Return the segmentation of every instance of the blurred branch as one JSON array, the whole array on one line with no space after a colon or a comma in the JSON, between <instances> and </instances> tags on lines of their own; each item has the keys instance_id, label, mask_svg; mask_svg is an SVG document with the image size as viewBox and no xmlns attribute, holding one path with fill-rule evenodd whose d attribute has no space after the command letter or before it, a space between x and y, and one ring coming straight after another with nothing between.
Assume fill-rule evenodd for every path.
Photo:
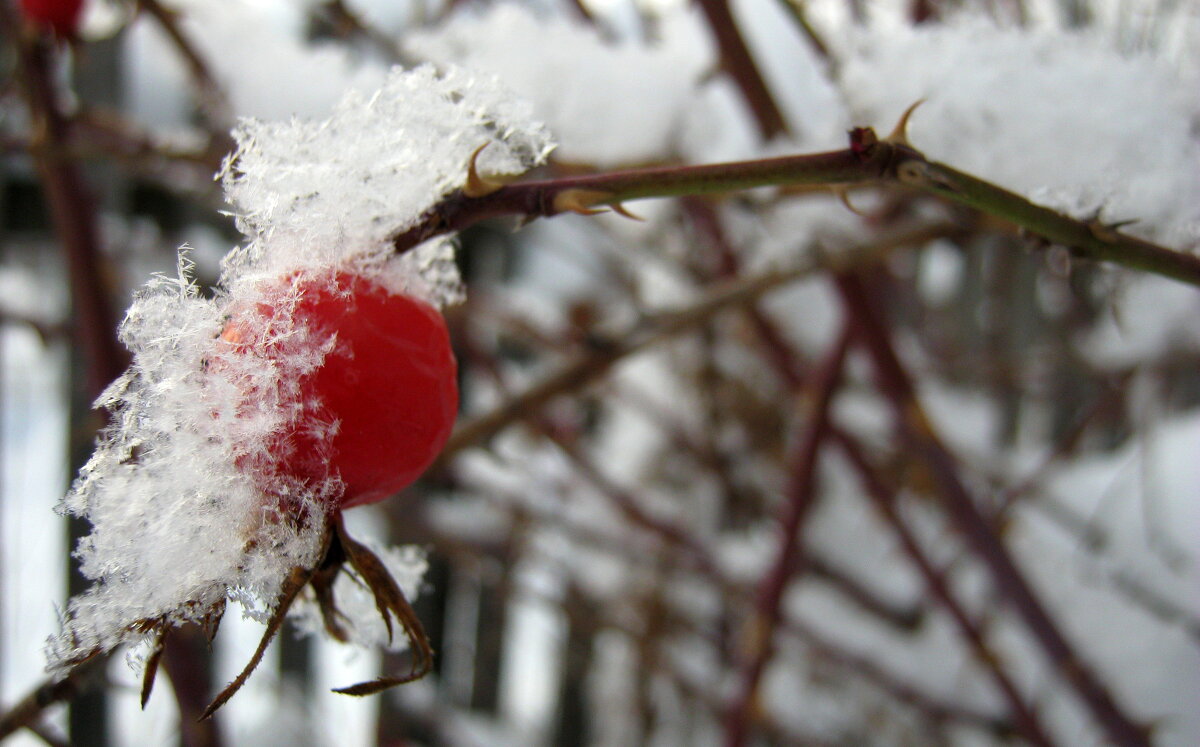
<instances>
[{"instance_id":1,"label":"blurred branch","mask_svg":"<svg viewBox=\"0 0 1200 747\"><path fill-rule=\"evenodd\" d=\"M716 314L726 309L750 303L773 289L811 275L820 270L853 267L899 247L922 243L945 232L948 226L943 223L932 223L881 235L871 243L841 250L828 257L809 257L790 269L780 269L722 284L689 307L648 317L633 328L610 337L614 342L597 346L573 357L556 370L525 390L510 397L491 411L460 423L448 441L436 464L442 467L460 450L486 441L508 426L526 419L556 397L577 391L586 384L603 376L615 363L656 343L693 330L705 324Z\"/></svg>"},{"instance_id":2,"label":"blurred branch","mask_svg":"<svg viewBox=\"0 0 1200 747\"><path fill-rule=\"evenodd\" d=\"M837 60L831 54L827 44L822 39L808 18L806 0L778 0L779 4L801 31L819 57L829 66L836 67Z\"/></svg>"},{"instance_id":3,"label":"blurred branch","mask_svg":"<svg viewBox=\"0 0 1200 747\"><path fill-rule=\"evenodd\" d=\"M6 711L0 715L0 741L24 728L36 729L43 712L54 705L71 701L78 695L101 683L108 660L108 656L100 655L89 660L83 664L75 667L63 677L51 678L40 684Z\"/></svg>"},{"instance_id":4,"label":"blurred branch","mask_svg":"<svg viewBox=\"0 0 1200 747\"><path fill-rule=\"evenodd\" d=\"M165 7L157 0L137 0L138 10L147 14L155 21L167 36L186 63L190 75L198 91L200 109L209 130L219 137L227 137L227 129L232 119L232 109L226 94L192 39L184 32L179 23L179 12Z\"/></svg>"},{"instance_id":5,"label":"blurred branch","mask_svg":"<svg viewBox=\"0 0 1200 747\"><path fill-rule=\"evenodd\" d=\"M967 640L980 663L991 676L1007 702L1020 732L1032 744L1048 746L1052 743L1032 708L1028 706L1016 685L1008 675L999 655L989 647L983 631L970 617L964 607L956 600L946 579L921 548L915 536L898 511L894 492L881 481L856 442L841 431L835 433L835 441L858 473L868 495L895 532L908 556L920 571L930 591L950 615L963 637Z\"/></svg>"},{"instance_id":6,"label":"blurred branch","mask_svg":"<svg viewBox=\"0 0 1200 747\"><path fill-rule=\"evenodd\" d=\"M776 103L742 35L730 9L728 0L697 0L720 52L720 61L723 68L734 80L753 116L763 140L768 140L787 131L788 126L782 112Z\"/></svg>"},{"instance_id":7,"label":"blurred branch","mask_svg":"<svg viewBox=\"0 0 1200 747\"><path fill-rule=\"evenodd\" d=\"M53 224L67 262L75 326L75 338L87 359L89 395L94 397L126 367L128 359L126 351L117 343L114 333L116 319L103 283L104 271L94 201L76 163L61 156L70 140L70 122L63 112L51 72L54 58L50 40L46 37L21 35L7 8L0 8L0 24L5 35L17 51L19 64L17 77L30 113L34 147L31 154L39 174Z\"/></svg>"},{"instance_id":8,"label":"blurred branch","mask_svg":"<svg viewBox=\"0 0 1200 747\"><path fill-rule=\"evenodd\" d=\"M811 260L792 270L778 270L720 287L689 308L652 317L619 335L613 343L596 347L575 356L557 370L524 391L508 398L494 410L466 421L455 430L438 460L443 465L459 450L487 440L509 425L527 419L556 397L576 391L607 373L615 363L656 343L687 332L705 324L716 314L730 307L745 303L775 288L816 271L820 267L818 262Z\"/></svg>"},{"instance_id":9,"label":"blurred branch","mask_svg":"<svg viewBox=\"0 0 1200 747\"><path fill-rule=\"evenodd\" d=\"M31 122L30 155L37 167L48 208L67 263L73 313L76 323L72 331L85 359L87 399L92 400L125 369L129 362L128 352L116 339L116 320L105 281L110 273L104 262L94 200L78 164L69 154L75 124L63 109L60 89L54 83L55 50L49 37L22 34L6 6L0 8L0 27L18 51L18 82L27 101ZM75 675L82 667L77 667L60 680L40 686L19 707L40 709L58 701L71 699L86 690L87 678ZM195 730L206 737L202 744L216 744L216 732L211 725ZM188 688L175 688L182 713L189 713L189 704L182 699ZM168 664L175 655L168 652Z\"/></svg>"},{"instance_id":10,"label":"blurred branch","mask_svg":"<svg viewBox=\"0 0 1200 747\"><path fill-rule=\"evenodd\" d=\"M909 451L929 469L942 500L942 506L966 542L972 547L988 569L995 586L1013 607L1058 673L1066 680L1116 745L1149 745L1148 729L1133 724L1116 704L1108 690L1091 672L1063 635L1016 565L1004 544L994 532L959 476L953 460L936 435L919 402L912 382L892 347L888 334L861 279L852 275L840 275L836 281L847 312L852 319L858 341L872 360L880 389L891 405L899 432Z\"/></svg>"},{"instance_id":11,"label":"blurred branch","mask_svg":"<svg viewBox=\"0 0 1200 747\"><path fill-rule=\"evenodd\" d=\"M808 409L808 423L790 460L789 480L779 522L779 543L774 563L764 576L758 592L756 606L750 621L747 655L739 676L740 681L725 722L725 743L730 747L741 747L750 736L757 709L759 683L774 652L774 636L784 615L784 594L799 567L798 559L802 556L804 524L815 502L817 461L820 448L828 433L830 404L840 379L850 336L847 328L830 348L825 358L811 373L812 402Z\"/></svg>"},{"instance_id":12,"label":"blurred branch","mask_svg":"<svg viewBox=\"0 0 1200 747\"><path fill-rule=\"evenodd\" d=\"M414 66L417 62L406 55L396 39L383 32L378 28L368 23L342 0L329 0L313 7L312 12L321 14L326 22L332 26L336 34L341 37L359 36L365 39L374 47L390 62L407 66Z\"/></svg>"}]
</instances>

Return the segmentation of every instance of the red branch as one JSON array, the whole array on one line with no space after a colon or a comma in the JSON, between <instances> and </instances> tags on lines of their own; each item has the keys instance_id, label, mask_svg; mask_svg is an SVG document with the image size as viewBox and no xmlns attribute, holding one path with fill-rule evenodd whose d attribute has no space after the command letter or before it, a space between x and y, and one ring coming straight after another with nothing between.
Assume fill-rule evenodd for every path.
<instances>
[{"instance_id":1,"label":"red branch","mask_svg":"<svg viewBox=\"0 0 1200 747\"><path fill-rule=\"evenodd\" d=\"M741 672L739 691L726 717L726 744L730 747L739 747L747 741L752 724L761 678L774 651L773 640L775 631L784 615L783 600L790 581L802 567L802 528L815 502L817 459L822 442L829 433L829 406L840 377L849 337L844 334L831 348L825 359L811 374L813 401L810 406L810 419L791 459L790 481L786 490L786 499L779 521L779 545L774 563L763 578L750 631L749 654Z\"/></svg>"},{"instance_id":2,"label":"red branch","mask_svg":"<svg viewBox=\"0 0 1200 747\"><path fill-rule=\"evenodd\" d=\"M1048 745L1052 744L1032 709L1025 702L1019 690L1007 674L998 657L988 646L983 632L954 597L946 580L923 551L912 532L895 505L895 493L881 481L856 443L844 433L838 431L834 438L859 474L867 493L895 531L903 547L925 579L931 593L940 601L972 648L976 656L989 672L1012 710L1018 729L1034 745Z\"/></svg>"},{"instance_id":3,"label":"red branch","mask_svg":"<svg viewBox=\"0 0 1200 747\"><path fill-rule=\"evenodd\" d=\"M784 117L773 98L740 32L726 0L699 0L699 5L707 20L720 52L722 65L726 72L733 78L751 111L763 139L768 140L787 131L788 127Z\"/></svg>"},{"instance_id":4,"label":"red branch","mask_svg":"<svg viewBox=\"0 0 1200 747\"><path fill-rule=\"evenodd\" d=\"M1063 635L1018 568L1008 551L974 501L958 473L953 458L935 435L918 402L913 384L896 355L886 330L871 302L868 291L858 276L842 275L837 278L837 285L857 338L874 364L880 389L893 408L899 433L909 451L929 469L946 511L959 532L989 570L994 584L1019 615L1056 669L1072 687L1113 743L1120 745L1150 745L1147 730L1135 724L1124 715L1105 686L1096 678Z\"/></svg>"}]
</instances>

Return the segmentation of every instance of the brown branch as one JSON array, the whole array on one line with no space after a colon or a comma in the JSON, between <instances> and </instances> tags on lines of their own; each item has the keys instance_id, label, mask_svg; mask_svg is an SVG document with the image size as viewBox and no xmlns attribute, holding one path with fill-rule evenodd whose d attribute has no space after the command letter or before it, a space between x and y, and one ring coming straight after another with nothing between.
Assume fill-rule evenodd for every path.
<instances>
[{"instance_id":1,"label":"brown branch","mask_svg":"<svg viewBox=\"0 0 1200 747\"><path fill-rule=\"evenodd\" d=\"M431 208L411 226L398 231L393 240L396 251L402 253L430 238L459 231L484 219L500 217L517 217L528 220L645 198L722 193L758 187L800 184L833 185L876 181L887 176L894 156L891 146L881 145L866 151L852 148L831 152L747 161L691 166L672 166L625 170L601 174L514 183L477 196L469 196L466 189L454 191Z\"/></svg>"},{"instance_id":2,"label":"brown branch","mask_svg":"<svg viewBox=\"0 0 1200 747\"><path fill-rule=\"evenodd\" d=\"M232 110L227 96L193 41L180 27L178 20L178 12L165 7L157 0L137 0L139 11L147 14L156 22L173 44L183 59L199 95L200 109L210 130L223 136L232 118Z\"/></svg>"},{"instance_id":3,"label":"brown branch","mask_svg":"<svg viewBox=\"0 0 1200 747\"><path fill-rule=\"evenodd\" d=\"M817 459L821 445L828 433L830 404L840 379L849 339L847 330L830 349L825 359L812 373L813 401L809 409L809 422L790 460L790 478L779 522L779 545L774 563L763 578L751 624L748 655L740 673L738 690L725 719L725 743L731 747L741 747L749 737L753 724L760 681L774 651L774 635L784 616L783 601L785 591L800 566L803 526L815 502Z\"/></svg>"},{"instance_id":4,"label":"brown branch","mask_svg":"<svg viewBox=\"0 0 1200 747\"><path fill-rule=\"evenodd\" d=\"M974 550L990 573L993 583L1021 618L1058 673L1062 675L1114 743L1121 745L1149 745L1148 731L1126 717L1102 682L1095 677L1060 631L975 502L959 476L953 459L937 438L916 397L913 385L892 347L888 334L876 313L861 279L852 275L842 275L837 278L838 289L854 326L858 340L872 360L880 389L892 406L898 430L909 451L929 469L945 510L964 539Z\"/></svg>"},{"instance_id":5,"label":"brown branch","mask_svg":"<svg viewBox=\"0 0 1200 747\"><path fill-rule=\"evenodd\" d=\"M615 342L576 355L556 370L525 390L509 398L492 410L460 424L451 436L435 464L443 467L458 451L488 440L509 425L523 420L557 397L572 392L604 375L615 363L656 343L696 329L723 310L751 303L769 291L831 267L850 268L878 257L898 247L918 244L945 233L947 226L941 222L897 231L880 236L872 243L840 250L834 258L809 258L790 269L771 271L757 276L739 279L717 287L690 307L649 317L634 327L611 337Z\"/></svg>"},{"instance_id":6,"label":"brown branch","mask_svg":"<svg viewBox=\"0 0 1200 747\"><path fill-rule=\"evenodd\" d=\"M719 49L722 67L733 79L751 111L763 139L768 140L787 131L788 127L785 118L770 92L729 8L728 0L698 0L698 4L705 17Z\"/></svg>"},{"instance_id":7,"label":"brown branch","mask_svg":"<svg viewBox=\"0 0 1200 747\"><path fill-rule=\"evenodd\" d=\"M83 664L75 667L63 677L49 679L37 686L0 716L0 741L22 729L36 727L44 711L54 705L69 702L82 693L101 683L103 679L103 673L109 657L103 655L94 657Z\"/></svg>"},{"instance_id":8,"label":"brown branch","mask_svg":"<svg viewBox=\"0 0 1200 747\"><path fill-rule=\"evenodd\" d=\"M1008 190L932 161L897 137L880 140L870 128L857 128L850 133L850 147L845 150L758 160L693 166L659 167L518 183L503 186L473 185L452 192L391 238L395 251L402 253L431 238L459 231L487 218L516 217L526 221L567 212L593 214L600 205L620 210L623 201L647 198L721 193L765 186L808 185L833 189L852 184L901 184L968 206L1010 223L1053 244L1063 245L1082 258L1110 262L1200 286L1200 256L1180 252L1128 235L1095 220L1078 220L1034 203ZM478 181L472 165L470 176Z\"/></svg>"},{"instance_id":9,"label":"brown branch","mask_svg":"<svg viewBox=\"0 0 1200 747\"><path fill-rule=\"evenodd\" d=\"M363 20L361 16L341 0L329 0L313 8L313 12L323 14L327 22L331 24L338 35L344 38L351 36L359 36L365 39L383 55L389 62L410 67L415 66L418 62L406 55L396 39Z\"/></svg>"},{"instance_id":10,"label":"brown branch","mask_svg":"<svg viewBox=\"0 0 1200 747\"><path fill-rule=\"evenodd\" d=\"M524 420L555 398L572 392L606 374L615 363L656 343L690 331L706 323L716 314L727 308L747 302L775 288L816 271L818 265L813 261L793 270L772 272L719 288L693 306L679 312L667 313L652 318L621 334L614 343L578 354L533 386L511 397L491 411L460 424L451 436L437 463L444 464L458 451L487 440L510 424Z\"/></svg>"},{"instance_id":11,"label":"brown branch","mask_svg":"<svg viewBox=\"0 0 1200 747\"><path fill-rule=\"evenodd\" d=\"M127 366L128 354L117 342L114 333L116 320L102 280L107 274L104 270L94 200L76 163L52 155L63 150L70 139L70 124L63 112L51 72L54 52L49 40L42 36L21 38L8 10L1 10L0 17L4 33L16 48L19 62L18 81L25 96L31 117L35 142L42 142L46 148L35 148L32 156L40 177L51 218L67 262L73 311L76 321L74 332L87 363L89 394L94 397Z\"/></svg>"},{"instance_id":12,"label":"brown branch","mask_svg":"<svg viewBox=\"0 0 1200 747\"><path fill-rule=\"evenodd\" d=\"M915 536L897 509L895 495L880 479L857 444L843 432L837 431L833 437L859 475L868 495L895 532L907 554L920 571L930 591L951 616L963 637L967 640L976 657L990 675L1006 700L1015 719L1017 728L1030 743L1038 745L1052 745L1051 741L1032 708L1026 704L1018 688L1008 675L998 655L988 645L983 632L953 595L949 584L919 545Z\"/></svg>"}]
</instances>

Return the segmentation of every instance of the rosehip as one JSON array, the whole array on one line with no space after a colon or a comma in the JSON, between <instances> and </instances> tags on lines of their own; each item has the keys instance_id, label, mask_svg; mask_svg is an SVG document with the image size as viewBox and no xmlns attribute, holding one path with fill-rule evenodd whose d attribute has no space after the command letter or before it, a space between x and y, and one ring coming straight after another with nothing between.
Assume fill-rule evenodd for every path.
<instances>
[{"instance_id":1,"label":"rosehip","mask_svg":"<svg viewBox=\"0 0 1200 747\"><path fill-rule=\"evenodd\" d=\"M307 484L338 476L345 488L337 503L342 508L380 501L412 483L432 463L451 433L457 409L456 365L444 319L431 305L407 295L394 293L372 279L344 271L299 272L265 288L262 300L252 307L235 311L221 336L239 352L265 359L271 365L281 364L283 356L298 352L247 332L285 316L292 329L300 329L309 354L328 348L319 364L301 374L294 388L296 401L281 404L300 413L267 440L267 449L280 452L265 464L261 460L241 465L268 486L276 477ZM257 396L252 389L242 395L252 400ZM332 438L323 428L333 423Z\"/></svg>"},{"instance_id":2,"label":"rosehip","mask_svg":"<svg viewBox=\"0 0 1200 747\"><path fill-rule=\"evenodd\" d=\"M83 0L20 0L20 6L23 13L26 17L41 26L48 27L58 38L72 38L76 36L83 6Z\"/></svg>"}]
</instances>

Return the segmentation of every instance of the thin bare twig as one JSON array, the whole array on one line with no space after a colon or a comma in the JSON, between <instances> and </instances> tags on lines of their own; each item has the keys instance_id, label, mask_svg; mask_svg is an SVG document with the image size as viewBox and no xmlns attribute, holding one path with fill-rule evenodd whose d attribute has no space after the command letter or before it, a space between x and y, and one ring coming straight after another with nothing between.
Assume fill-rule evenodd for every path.
<instances>
[{"instance_id":1,"label":"thin bare twig","mask_svg":"<svg viewBox=\"0 0 1200 747\"><path fill-rule=\"evenodd\" d=\"M876 313L861 279L851 274L837 277L838 288L854 326L858 340L872 360L880 389L891 405L899 432L913 456L929 469L942 500L942 505L964 539L974 550L989 571L993 582L1023 620L1051 663L1069 684L1113 742L1120 745L1149 745L1148 730L1133 723L1116 703L1106 687L1090 670L1061 632L1016 565L1004 544L996 535L959 476L953 459L936 436L917 399L913 385L892 347L887 333Z\"/></svg>"},{"instance_id":2,"label":"thin bare twig","mask_svg":"<svg viewBox=\"0 0 1200 747\"><path fill-rule=\"evenodd\" d=\"M849 340L848 331L844 331L812 374L813 401L809 409L809 421L791 459L790 477L779 522L779 544L774 562L763 578L749 630L748 652L740 673L738 690L725 719L725 743L730 747L741 747L749 737L753 727L759 684L774 650L774 635L784 615L783 598L790 581L797 573L803 545L803 526L815 502L817 461L820 448L828 433L830 404L840 379Z\"/></svg>"},{"instance_id":3,"label":"thin bare twig","mask_svg":"<svg viewBox=\"0 0 1200 747\"><path fill-rule=\"evenodd\" d=\"M784 115L774 99L741 33L730 9L728 0L698 0L698 4L704 14L718 47L723 68L734 80L753 116L763 140L768 140L787 131L788 127Z\"/></svg>"},{"instance_id":4,"label":"thin bare twig","mask_svg":"<svg viewBox=\"0 0 1200 747\"><path fill-rule=\"evenodd\" d=\"M999 688L1015 718L1017 727L1023 736L1033 744L1047 746L1053 744L1034 712L1008 674L999 657L988 645L982 630L971 618L954 596L943 574L939 571L921 548L914 535L896 507L894 493L881 481L858 445L845 432L835 431L834 439L858 473L868 495L895 532L907 554L922 574L929 589L950 615L980 662Z\"/></svg>"}]
</instances>

